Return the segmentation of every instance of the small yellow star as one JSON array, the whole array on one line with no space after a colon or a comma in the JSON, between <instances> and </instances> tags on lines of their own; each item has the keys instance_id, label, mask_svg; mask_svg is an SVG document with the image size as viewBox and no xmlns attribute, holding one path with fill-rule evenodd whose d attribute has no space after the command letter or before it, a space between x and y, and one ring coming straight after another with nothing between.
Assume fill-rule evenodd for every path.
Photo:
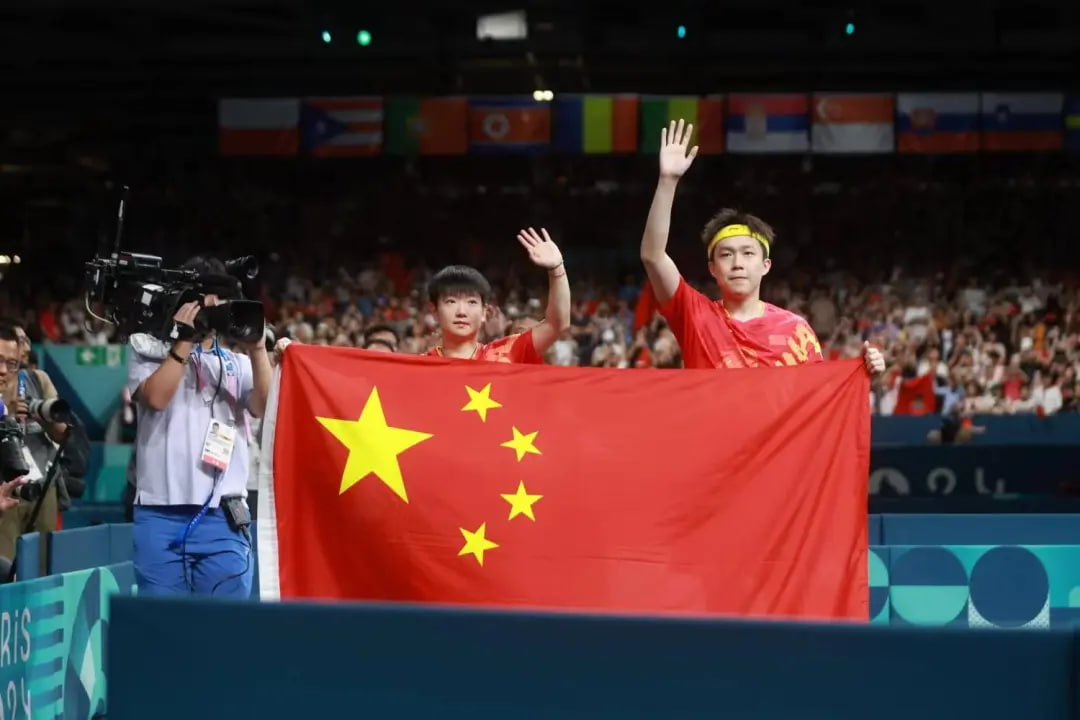
<instances>
[{"instance_id":1,"label":"small yellow star","mask_svg":"<svg viewBox=\"0 0 1080 720\"><path fill-rule=\"evenodd\" d=\"M341 477L339 495L370 474L374 474L403 501L409 502L398 459L399 454L420 443L431 438L432 434L391 426L387 424L377 388L373 388L358 420L317 417L318 422L350 451Z\"/></svg>"},{"instance_id":2,"label":"small yellow star","mask_svg":"<svg viewBox=\"0 0 1080 720\"><path fill-rule=\"evenodd\" d=\"M511 505L508 521L519 515L524 515L535 522L535 518L532 506L544 496L528 494L523 481L519 481L519 485L515 494L501 494L501 497Z\"/></svg>"},{"instance_id":3,"label":"small yellow star","mask_svg":"<svg viewBox=\"0 0 1080 720\"><path fill-rule=\"evenodd\" d=\"M488 383L482 390L478 391L466 385L466 389L470 399L461 411L476 411L483 422L486 422L486 416L489 409L502 408L501 404L494 400L490 397L491 387L491 383Z\"/></svg>"},{"instance_id":4,"label":"small yellow star","mask_svg":"<svg viewBox=\"0 0 1080 720\"><path fill-rule=\"evenodd\" d=\"M499 547L499 545L485 537L486 531L486 523L482 523L475 532L471 532L463 528L458 528L465 539L465 544L458 554L460 556L471 554L475 557L479 565L483 567L484 559L484 552Z\"/></svg>"},{"instance_id":5,"label":"small yellow star","mask_svg":"<svg viewBox=\"0 0 1080 720\"><path fill-rule=\"evenodd\" d=\"M513 439L503 443L499 446L515 450L518 462L520 462L525 454L543 454L534 446L534 441L538 434L538 431L526 434L521 433L516 427L512 427Z\"/></svg>"}]
</instances>

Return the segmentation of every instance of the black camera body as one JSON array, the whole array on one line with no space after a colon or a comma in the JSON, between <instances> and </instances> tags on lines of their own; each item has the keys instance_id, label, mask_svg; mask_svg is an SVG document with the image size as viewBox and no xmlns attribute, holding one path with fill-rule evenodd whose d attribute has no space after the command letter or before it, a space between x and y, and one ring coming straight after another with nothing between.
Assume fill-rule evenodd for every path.
<instances>
[{"instance_id":1,"label":"black camera body","mask_svg":"<svg viewBox=\"0 0 1080 720\"><path fill-rule=\"evenodd\" d=\"M9 482L17 478L23 477L29 474L30 470L25 458L25 448L24 435L21 427L15 419L9 416L0 419L0 478L4 482ZM30 482L17 487L14 494L22 500L29 502L36 502L41 496L43 491L42 484L38 482Z\"/></svg>"},{"instance_id":2,"label":"black camera body","mask_svg":"<svg viewBox=\"0 0 1080 720\"><path fill-rule=\"evenodd\" d=\"M240 277L254 278L259 271L255 258L249 256L227 261L225 265L228 275L199 275L196 270L164 269L161 257L129 252L115 252L109 258L97 257L86 263L86 290L88 303L100 302L104 309L104 319L117 325L121 338L125 339L135 333L146 333L166 341L173 327L173 316L182 305L191 302L203 302L206 295L214 294L224 299L215 305L203 306L195 320L197 333L204 335L213 330L227 339L243 342L256 342L264 333L265 321L262 303L243 299Z\"/></svg>"}]
</instances>

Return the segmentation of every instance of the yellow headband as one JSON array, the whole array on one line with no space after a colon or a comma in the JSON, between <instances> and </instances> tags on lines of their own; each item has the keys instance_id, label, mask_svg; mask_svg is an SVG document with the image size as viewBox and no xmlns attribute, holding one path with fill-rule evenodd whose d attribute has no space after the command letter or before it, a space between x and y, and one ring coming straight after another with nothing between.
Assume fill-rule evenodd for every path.
<instances>
[{"instance_id":1,"label":"yellow headband","mask_svg":"<svg viewBox=\"0 0 1080 720\"><path fill-rule=\"evenodd\" d=\"M716 245L721 241L727 238L737 236L748 236L756 240L762 244L765 252L765 257L768 257L770 252L770 245L767 239L761 234L754 232L746 225L738 224L724 226L714 235L709 244L707 250L707 256L711 260Z\"/></svg>"}]
</instances>

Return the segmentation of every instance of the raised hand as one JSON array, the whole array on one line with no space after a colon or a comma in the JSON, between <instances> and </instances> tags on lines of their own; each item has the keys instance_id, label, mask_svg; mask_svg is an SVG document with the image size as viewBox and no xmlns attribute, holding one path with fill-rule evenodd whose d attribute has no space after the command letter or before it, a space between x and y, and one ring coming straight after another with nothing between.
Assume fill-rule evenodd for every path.
<instances>
[{"instance_id":1,"label":"raised hand","mask_svg":"<svg viewBox=\"0 0 1080 720\"><path fill-rule=\"evenodd\" d=\"M550 270L554 270L564 263L561 252L551 239L546 229L541 229L542 236L532 228L520 230L517 237L519 241L528 253L530 260L539 267Z\"/></svg>"},{"instance_id":2,"label":"raised hand","mask_svg":"<svg viewBox=\"0 0 1080 720\"><path fill-rule=\"evenodd\" d=\"M681 119L676 122L672 121L669 127L662 129L659 156L660 176L665 178L678 179L688 170L697 154L698 146L694 146L687 151L693 132L694 125L686 123Z\"/></svg>"}]
</instances>

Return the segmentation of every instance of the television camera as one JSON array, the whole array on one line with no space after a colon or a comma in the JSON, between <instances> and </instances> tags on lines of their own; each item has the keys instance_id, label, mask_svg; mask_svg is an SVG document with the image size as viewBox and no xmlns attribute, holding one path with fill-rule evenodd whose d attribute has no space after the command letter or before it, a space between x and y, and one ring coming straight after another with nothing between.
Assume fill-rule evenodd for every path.
<instances>
[{"instance_id":1,"label":"television camera","mask_svg":"<svg viewBox=\"0 0 1080 720\"><path fill-rule=\"evenodd\" d=\"M243 299L242 278L254 279L259 272L255 257L248 256L226 261L224 275L201 274L196 270L164 268L161 256L119 251L129 189L125 187L119 210L115 248L109 257L97 256L86 264L86 311L97 319L117 326L122 340L135 333L146 333L166 341L173 327L173 316L182 305L193 301L202 304L206 295L214 294L221 299L217 305L203 305L195 319L196 331L203 335L214 329L226 339L242 342L256 342L263 336L265 324L262 302ZM101 303L104 317L94 314L92 303Z\"/></svg>"}]
</instances>

